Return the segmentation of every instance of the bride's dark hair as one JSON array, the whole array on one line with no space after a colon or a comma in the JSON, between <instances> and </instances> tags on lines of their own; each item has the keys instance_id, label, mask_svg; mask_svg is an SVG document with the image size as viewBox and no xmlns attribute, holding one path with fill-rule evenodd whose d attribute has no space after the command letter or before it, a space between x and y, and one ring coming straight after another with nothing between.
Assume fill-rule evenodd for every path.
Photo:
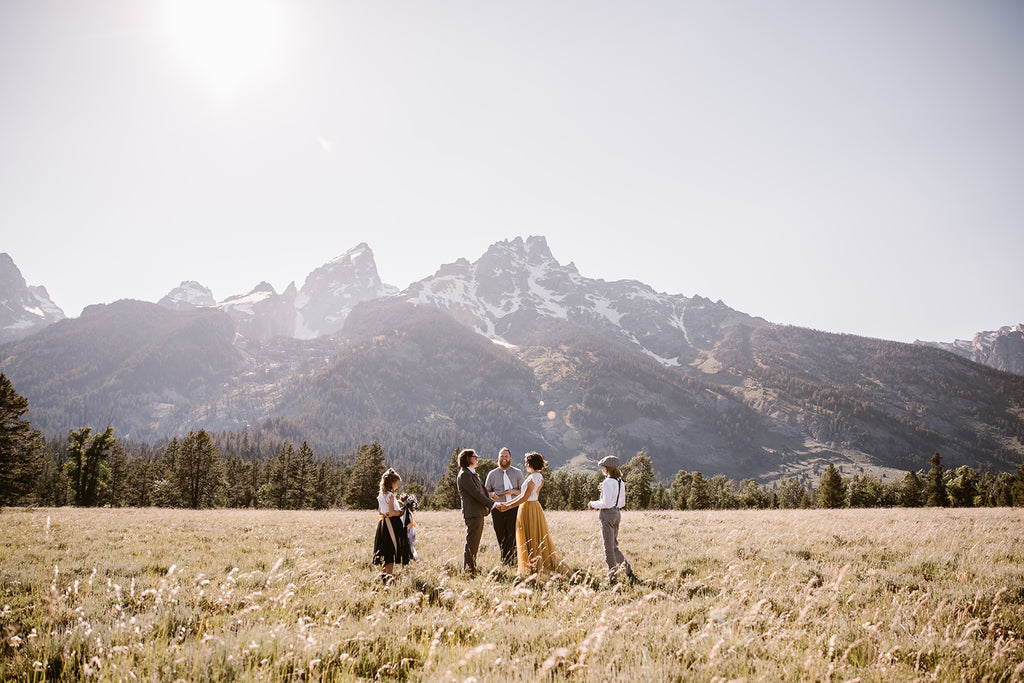
<instances>
[{"instance_id":1,"label":"bride's dark hair","mask_svg":"<svg viewBox=\"0 0 1024 683\"><path fill-rule=\"evenodd\" d=\"M543 455L537 452L530 452L525 455L526 464L535 471L540 472L547 464Z\"/></svg>"}]
</instances>

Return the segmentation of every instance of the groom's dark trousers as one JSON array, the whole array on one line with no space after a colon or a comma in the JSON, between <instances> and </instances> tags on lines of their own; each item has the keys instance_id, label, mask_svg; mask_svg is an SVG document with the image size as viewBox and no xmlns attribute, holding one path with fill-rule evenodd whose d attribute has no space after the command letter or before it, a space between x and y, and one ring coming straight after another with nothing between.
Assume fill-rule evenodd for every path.
<instances>
[{"instance_id":1,"label":"groom's dark trousers","mask_svg":"<svg viewBox=\"0 0 1024 683\"><path fill-rule=\"evenodd\" d=\"M494 503L487 494L483 484L477 475L468 468L462 468L458 474L457 481L460 496L463 515L467 528L466 542L464 552L464 570L474 573L477 571L476 558L483 532L485 520Z\"/></svg>"}]
</instances>

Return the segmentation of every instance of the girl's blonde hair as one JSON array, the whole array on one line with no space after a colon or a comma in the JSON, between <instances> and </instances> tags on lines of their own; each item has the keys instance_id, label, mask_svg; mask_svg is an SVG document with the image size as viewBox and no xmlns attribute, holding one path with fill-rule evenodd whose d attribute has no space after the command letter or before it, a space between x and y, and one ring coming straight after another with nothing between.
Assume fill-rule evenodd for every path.
<instances>
[{"instance_id":1,"label":"girl's blonde hair","mask_svg":"<svg viewBox=\"0 0 1024 683\"><path fill-rule=\"evenodd\" d=\"M383 494L386 493L391 492L395 482L400 480L401 478L397 472L390 467L381 477L379 493Z\"/></svg>"}]
</instances>

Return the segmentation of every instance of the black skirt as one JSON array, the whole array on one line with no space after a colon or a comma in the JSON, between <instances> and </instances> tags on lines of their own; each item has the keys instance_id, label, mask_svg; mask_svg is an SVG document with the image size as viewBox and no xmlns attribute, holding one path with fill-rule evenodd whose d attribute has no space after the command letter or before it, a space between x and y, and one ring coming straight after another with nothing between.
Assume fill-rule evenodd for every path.
<instances>
[{"instance_id":1,"label":"black skirt","mask_svg":"<svg viewBox=\"0 0 1024 683\"><path fill-rule=\"evenodd\" d=\"M376 531L374 545L373 564L384 565L394 563L405 565L409 563L411 556L411 552L406 528L402 516L396 516L379 520ZM390 523L392 528L397 546L393 543L391 535L385 525Z\"/></svg>"}]
</instances>

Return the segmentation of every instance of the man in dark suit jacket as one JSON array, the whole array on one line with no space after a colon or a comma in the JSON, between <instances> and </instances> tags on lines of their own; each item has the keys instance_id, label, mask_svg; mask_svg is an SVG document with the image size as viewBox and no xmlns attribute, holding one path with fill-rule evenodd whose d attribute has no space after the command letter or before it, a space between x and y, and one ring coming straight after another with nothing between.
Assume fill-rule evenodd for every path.
<instances>
[{"instance_id":1,"label":"man in dark suit jacket","mask_svg":"<svg viewBox=\"0 0 1024 683\"><path fill-rule=\"evenodd\" d=\"M463 516L467 527L467 533L464 554L464 570L473 573L477 572L476 558L483 532L485 519L492 508L497 507L502 510L504 505L497 505L491 500L475 470L478 458L474 450L466 449L460 452L459 459L460 470L457 479Z\"/></svg>"}]
</instances>

